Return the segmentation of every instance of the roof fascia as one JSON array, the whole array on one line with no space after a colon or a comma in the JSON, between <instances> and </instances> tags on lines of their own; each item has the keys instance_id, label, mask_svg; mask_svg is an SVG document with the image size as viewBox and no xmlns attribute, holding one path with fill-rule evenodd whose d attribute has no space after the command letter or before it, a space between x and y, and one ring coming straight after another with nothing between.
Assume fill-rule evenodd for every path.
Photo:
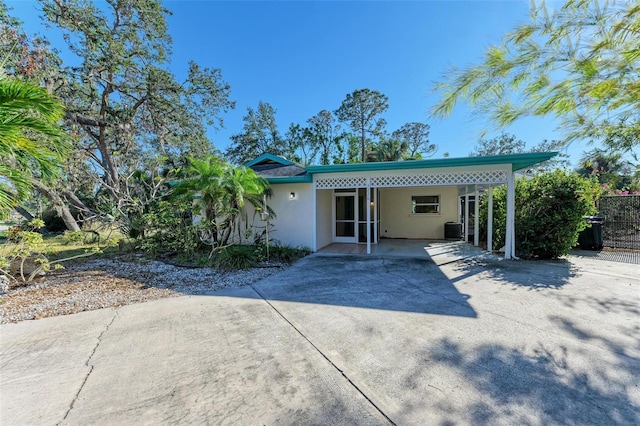
<instances>
[{"instance_id":1,"label":"roof fascia","mask_svg":"<svg viewBox=\"0 0 640 426\"><path fill-rule=\"evenodd\" d=\"M392 162L359 163L334 165L308 166L307 170L309 174L323 173L391 170L418 169L474 166L487 165L511 165L512 171L524 169L545 161L557 155L557 152L541 152L537 153L515 154L508 155L479 157L450 158L421 160L412 160Z\"/></svg>"},{"instance_id":2,"label":"roof fascia","mask_svg":"<svg viewBox=\"0 0 640 426\"><path fill-rule=\"evenodd\" d=\"M265 153L250 161L244 164L245 167L251 167L260 163L266 160L272 161L281 164L285 166L295 165L295 163L283 158L269 153Z\"/></svg>"},{"instance_id":3,"label":"roof fascia","mask_svg":"<svg viewBox=\"0 0 640 426\"><path fill-rule=\"evenodd\" d=\"M266 177L267 182L272 185L275 184L299 183L311 183L312 179L311 174L307 174L299 176L275 177Z\"/></svg>"}]
</instances>

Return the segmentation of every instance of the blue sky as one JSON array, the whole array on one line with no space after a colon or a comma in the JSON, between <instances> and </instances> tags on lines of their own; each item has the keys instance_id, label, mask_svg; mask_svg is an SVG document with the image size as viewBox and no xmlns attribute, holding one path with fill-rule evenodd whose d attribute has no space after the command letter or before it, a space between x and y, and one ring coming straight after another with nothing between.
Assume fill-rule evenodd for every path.
<instances>
[{"instance_id":1,"label":"blue sky","mask_svg":"<svg viewBox=\"0 0 640 426\"><path fill-rule=\"evenodd\" d=\"M223 116L225 129L211 129L210 136L218 149L225 150L231 135L240 132L247 107L256 107L259 101L268 102L276 108L278 126L283 135L291 122L302 124L322 109L335 110L348 93L361 88L378 90L389 97L389 109L384 115L390 132L411 121L427 122L431 127L430 141L439 147L435 159L447 151L452 157L465 156L472 150L482 130L489 128L488 138L500 133L482 118L475 117L464 105L460 105L449 118L442 120L431 119L428 112L438 99L432 91L433 85L451 65L462 67L478 63L486 47L500 42L501 36L526 19L530 2L525 0L495 1L329 2L291 1L283 2L203 1L168 1L164 4L174 13L169 19L169 29L174 41L171 69L179 76L186 72L188 60L194 60L202 66L221 68L224 79L231 85L231 98L237 102L236 109ZM547 119L528 119L506 129L532 146L545 139L560 138L555 123ZM52 38L55 46L60 40L54 29L44 30L39 19L38 4L33 1L7 1L14 9L12 13L24 21L28 33L38 31ZM568 149L574 163L589 146L575 141Z\"/></svg>"}]
</instances>

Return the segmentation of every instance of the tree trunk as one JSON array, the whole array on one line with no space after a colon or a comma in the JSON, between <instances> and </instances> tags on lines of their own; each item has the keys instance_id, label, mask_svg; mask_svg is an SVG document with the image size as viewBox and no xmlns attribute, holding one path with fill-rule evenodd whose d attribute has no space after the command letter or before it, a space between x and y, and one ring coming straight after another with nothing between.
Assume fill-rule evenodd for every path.
<instances>
[{"instance_id":1,"label":"tree trunk","mask_svg":"<svg viewBox=\"0 0 640 426\"><path fill-rule=\"evenodd\" d=\"M95 212L88 208L73 192L69 190L63 190L62 193L69 203L85 214L85 219L87 214L94 216L99 216Z\"/></svg>"},{"instance_id":2,"label":"tree trunk","mask_svg":"<svg viewBox=\"0 0 640 426\"><path fill-rule=\"evenodd\" d=\"M212 209L207 208L205 211L205 219L207 219L211 221L212 225L212 236L214 244L218 245L217 244L219 240L218 229L216 219L215 211Z\"/></svg>"},{"instance_id":3,"label":"tree trunk","mask_svg":"<svg viewBox=\"0 0 640 426\"><path fill-rule=\"evenodd\" d=\"M232 223L229 222L223 233L222 239L220 245L220 246L224 247L227 243L232 232Z\"/></svg>"},{"instance_id":4,"label":"tree trunk","mask_svg":"<svg viewBox=\"0 0 640 426\"><path fill-rule=\"evenodd\" d=\"M109 190L118 206L121 207L121 197L120 178L118 168L114 157L107 140L107 128L106 124L101 124L99 128L98 139L98 148L101 154L101 158L107 174L106 179ZM99 115L101 123L107 123L107 114L109 107L110 96L115 90L111 82L114 81L113 77L113 73L108 73L108 83L102 92L101 97L101 103Z\"/></svg>"},{"instance_id":5,"label":"tree trunk","mask_svg":"<svg viewBox=\"0 0 640 426\"><path fill-rule=\"evenodd\" d=\"M68 230L73 231L81 231L80 227L68 208L60 196L56 192L39 181L35 179L33 181L34 187L37 191L50 200L57 212L59 216L64 222Z\"/></svg>"},{"instance_id":6,"label":"tree trunk","mask_svg":"<svg viewBox=\"0 0 640 426\"><path fill-rule=\"evenodd\" d=\"M365 148L366 142L366 137L364 127L362 128L361 139L361 147L362 163L365 163L366 161L366 146Z\"/></svg>"},{"instance_id":7,"label":"tree trunk","mask_svg":"<svg viewBox=\"0 0 640 426\"><path fill-rule=\"evenodd\" d=\"M22 216L28 221L30 221L34 219L34 216L29 212L27 210L20 206L16 206L15 209L15 211L19 213Z\"/></svg>"}]
</instances>

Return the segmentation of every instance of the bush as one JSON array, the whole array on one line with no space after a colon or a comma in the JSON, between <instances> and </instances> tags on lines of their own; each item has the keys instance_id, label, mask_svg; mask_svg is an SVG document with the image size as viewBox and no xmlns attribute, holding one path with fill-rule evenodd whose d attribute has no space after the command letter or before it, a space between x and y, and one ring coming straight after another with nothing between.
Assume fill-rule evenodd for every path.
<instances>
[{"instance_id":1,"label":"bush","mask_svg":"<svg viewBox=\"0 0 640 426\"><path fill-rule=\"evenodd\" d=\"M56 254L44 246L44 239L42 234L38 232L44 225L42 220L36 218L16 229L11 241L0 245L0 274L12 279L18 278L23 282L29 282L39 275L43 275L52 268L56 269L63 268L62 262L93 255L101 251L97 246L78 254L72 254L67 257L51 260L43 253ZM77 238L78 234L74 233L72 239Z\"/></svg>"},{"instance_id":2,"label":"bush","mask_svg":"<svg viewBox=\"0 0 640 426\"><path fill-rule=\"evenodd\" d=\"M301 258L311 254L311 249L304 247L299 248L297 247L274 245L269 248L269 256L271 261L275 261L285 263L292 263ZM266 260L266 248L262 247L262 255Z\"/></svg>"},{"instance_id":3,"label":"bush","mask_svg":"<svg viewBox=\"0 0 640 426\"><path fill-rule=\"evenodd\" d=\"M192 224L190 205L186 203L172 203L165 201L159 201L152 206L152 210L134 219L135 227L129 228L129 236L135 235L137 241L135 246L152 255L169 251L191 255L197 252L203 245L200 239L198 226Z\"/></svg>"},{"instance_id":4,"label":"bush","mask_svg":"<svg viewBox=\"0 0 640 426\"><path fill-rule=\"evenodd\" d=\"M554 172L538 174L531 179L524 178L516 180L515 197L515 221L516 255L522 258L553 259L568 254L571 248L576 245L579 232L587 227L584 217L596 213L595 203L600 193L600 188L595 180L584 178L574 173L568 174L560 169ZM505 245L506 201L506 186L494 189L493 242L498 247ZM487 196L482 197L480 208L481 223L485 224L487 217ZM486 235L486 225L481 225L480 233Z\"/></svg>"},{"instance_id":5,"label":"bush","mask_svg":"<svg viewBox=\"0 0 640 426\"><path fill-rule=\"evenodd\" d=\"M6 239L11 242L16 242L20 240L21 238L21 234L23 231L22 227L18 225L15 225L8 228L5 234Z\"/></svg>"},{"instance_id":6,"label":"bush","mask_svg":"<svg viewBox=\"0 0 640 426\"><path fill-rule=\"evenodd\" d=\"M254 246L240 245L236 245L234 246L228 246L217 251L214 260L214 266L219 269L228 270L250 269L258 264L258 254Z\"/></svg>"},{"instance_id":7,"label":"bush","mask_svg":"<svg viewBox=\"0 0 640 426\"><path fill-rule=\"evenodd\" d=\"M10 276L19 274L21 279L26 282L30 281L41 272L45 272L49 270L49 262L47 258L41 254L36 252L36 249L43 243L43 235L34 231L41 228L43 224L42 220L38 219L34 219L30 222L26 222L20 227L12 227L9 242L0 246L0 275Z\"/></svg>"},{"instance_id":8,"label":"bush","mask_svg":"<svg viewBox=\"0 0 640 426\"><path fill-rule=\"evenodd\" d=\"M259 263L267 260L266 251L266 246L262 245L258 246L254 245L235 245L223 248L217 251L214 258L213 266L219 269L228 270L248 269L257 266ZM299 248L287 246L274 245L269 247L269 260L273 262L291 263L311 253L311 249L304 247Z\"/></svg>"},{"instance_id":9,"label":"bush","mask_svg":"<svg viewBox=\"0 0 640 426\"><path fill-rule=\"evenodd\" d=\"M84 240L85 234L81 231L65 231L62 238L64 244L67 245L76 245L82 243Z\"/></svg>"}]
</instances>

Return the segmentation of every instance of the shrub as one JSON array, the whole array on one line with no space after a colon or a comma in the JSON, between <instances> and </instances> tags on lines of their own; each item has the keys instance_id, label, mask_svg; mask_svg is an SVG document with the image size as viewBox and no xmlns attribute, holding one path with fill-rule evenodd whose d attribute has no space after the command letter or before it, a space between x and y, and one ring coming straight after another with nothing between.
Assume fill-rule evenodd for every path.
<instances>
[{"instance_id":1,"label":"shrub","mask_svg":"<svg viewBox=\"0 0 640 426\"><path fill-rule=\"evenodd\" d=\"M31 230L38 229L42 226L42 220L38 219L34 219L30 222L26 223L21 227L14 227L10 228L12 231L9 239L10 243L4 244L0 247L0 274L8 276L15 274L19 274L22 280L26 282L31 280L42 271L49 271L49 263L47 258L40 254L35 252L36 248L43 242L43 236L39 233Z\"/></svg>"},{"instance_id":2,"label":"shrub","mask_svg":"<svg viewBox=\"0 0 640 426\"><path fill-rule=\"evenodd\" d=\"M258 263L258 256L254 246L242 245L235 245L222 248L216 252L214 260L214 266L219 269L228 270L248 269L257 265Z\"/></svg>"},{"instance_id":3,"label":"shrub","mask_svg":"<svg viewBox=\"0 0 640 426\"><path fill-rule=\"evenodd\" d=\"M596 213L595 203L601 192L596 180L586 179L574 173L569 174L561 170L539 174L530 179L523 178L516 181L515 196L515 222L516 254L522 258L552 259L568 254L570 249L576 245L579 232L587 227L584 217ZM506 201L506 186L494 189L493 239L497 247L505 245ZM483 196L480 207L481 223L486 223L487 213L487 197ZM482 225L480 230L481 234L486 234L486 226Z\"/></svg>"},{"instance_id":4,"label":"shrub","mask_svg":"<svg viewBox=\"0 0 640 426\"><path fill-rule=\"evenodd\" d=\"M192 255L199 250L203 245L200 239L198 226L193 225L189 205L185 203L172 203L165 201L159 201L153 205L151 211L135 219L136 227L129 230L129 236L134 229L137 240L136 247L154 255L162 252L170 251Z\"/></svg>"},{"instance_id":5,"label":"shrub","mask_svg":"<svg viewBox=\"0 0 640 426\"><path fill-rule=\"evenodd\" d=\"M63 243L67 245L76 245L82 243L84 240L84 233L81 231L65 231L62 237Z\"/></svg>"},{"instance_id":6,"label":"shrub","mask_svg":"<svg viewBox=\"0 0 640 426\"><path fill-rule=\"evenodd\" d=\"M19 277L22 282L29 282L39 275L46 273L52 267L56 269L62 267L61 263L70 260L82 257L90 256L100 251L97 246L90 250L83 253L64 258L51 261L42 253L43 245L43 236L40 232L35 232L43 227L43 221L40 219L35 219L22 225L16 232L11 241L4 244L0 245L0 274L14 279L14 275Z\"/></svg>"},{"instance_id":7,"label":"shrub","mask_svg":"<svg viewBox=\"0 0 640 426\"><path fill-rule=\"evenodd\" d=\"M22 227L18 225L15 225L8 228L5 235L8 241L12 242L16 242L20 240L22 231L23 231Z\"/></svg>"},{"instance_id":8,"label":"shrub","mask_svg":"<svg viewBox=\"0 0 640 426\"><path fill-rule=\"evenodd\" d=\"M285 263L292 263L299 259L308 255L311 253L311 249L304 247L295 247L287 246L275 245L270 247L269 253L270 260ZM265 258L266 258L266 249L263 247L262 251Z\"/></svg>"}]
</instances>

